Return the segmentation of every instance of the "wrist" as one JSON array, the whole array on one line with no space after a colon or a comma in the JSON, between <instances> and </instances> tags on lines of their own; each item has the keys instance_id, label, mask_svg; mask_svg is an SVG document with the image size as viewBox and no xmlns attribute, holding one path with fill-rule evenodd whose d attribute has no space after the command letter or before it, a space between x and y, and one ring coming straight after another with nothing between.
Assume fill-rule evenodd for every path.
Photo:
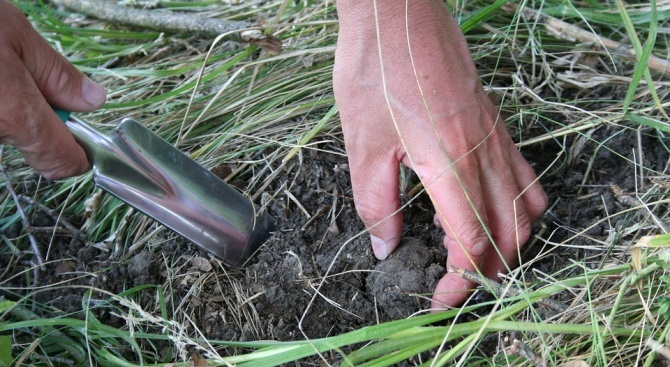
<instances>
[{"instance_id":1,"label":"wrist","mask_svg":"<svg viewBox=\"0 0 670 367\"><path fill-rule=\"evenodd\" d=\"M367 85L379 84L380 56L383 56L383 66L387 76L393 76L392 81L404 85L400 89L408 90L416 85L415 75L421 76L425 90L440 91L441 97L460 104L472 104L472 95L482 89L478 73L469 51L468 45L457 23L443 3L437 0L413 0L408 2L399 0L379 0L375 1L371 0L338 0L338 12L340 22L334 72L339 77L354 78L354 83L363 81Z\"/></svg>"},{"instance_id":2,"label":"wrist","mask_svg":"<svg viewBox=\"0 0 670 367\"><path fill-rule=\"evenodd\" d=\"M418 33L423 28L430 29L430 23L437 20L435 16L445 12L448 17L448 12L442 3L435 0L413 0L408 2L403 0L338 0L337 5L339 24L339 36L350 37L355 39L376 38L377 22L379 23L380 28L384 28L384 32L401 37L405 37L407 21L410 25L415 22L422 23L422 27L413 27Z\"/></svg>"}]
</instances>

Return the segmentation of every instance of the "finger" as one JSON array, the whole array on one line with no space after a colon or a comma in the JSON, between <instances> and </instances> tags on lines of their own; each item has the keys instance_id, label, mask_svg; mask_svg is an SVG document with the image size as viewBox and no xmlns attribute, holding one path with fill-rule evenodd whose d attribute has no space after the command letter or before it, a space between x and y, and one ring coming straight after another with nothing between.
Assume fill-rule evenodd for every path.
<instances>
[{"instance_id":1,"label":"finger","mask_svg":"<svg viewBox=\"0 0 670 367\"><path fill-rule=\"evenodd\" d=\"M507 180L501 175L490 174L486 180L488 189L484 190L486 194L506 198L502 201L487 200L495 205L487 207L491 221L491 229L494 240L494 245L488 255L483 273L487 278L496 279L499 273L508 273L520 260L520 247L524 245L530 237L532 224L547 208L547 196L537 180L534 172L530 166L516 149L510 148L509 152L510 170L513 180ZM497 190L504 190L507 192L495 191Z\"/></svg>"},{"instance_id":2,"label":"finger","mask_svg":"<svg viewBox=\"0 0 670 367\"><path fill-rule=\"evenodd\" d=\"M83 173L88 170L89 166L86 155L62 121L58 118L35 85L30 74L16 55L5 54L0 56L0 61L3 66L0 70L0 79L5 82L0 87L0 97L5 101L0 108L0 125L3 129L0 133L0 142L15 146L23 155L27 163L47 178L52 179L67 177Z\"/></svg>"},{"instance_id":3,"label":"finger","mask_svg":"<svg viewBox=\"0 0 670 367\"><path fill-rule=\"evenodd\" d=\"M66 126L54 112L48 104L44 103L36 112L33 119L41 119L43 123L38 133L23 141L17 142L15 145L25 158L26 162L47 179L58 179L80 175L91 169L83 148L78 144Z\"/></svg>"},{"instance_id":4,"label":"finger","mask_svg":"<svg viewBox=\"0 0 670 367\"><path fill-rule=\"evenodd\" d=\"M527 212L524 200L521 200L516 178L511 166L511 160L509 152L502 151L493 156L499 158L482 162L482 193L487 203L487 212L493 243L485 261L485 265L482 269L483 275L495 280L500 272L508 272L518 259L519 249L527 240L530 234L531 226L531 220Z\"/></svg>"},{"instance_id":5,"label":"finger","mask_svg":"<svg viewBox=\"0 0 670 367\"><path fill-rule=\"evenodd\" d=\"M104 104L106 96L104 89L98 84L92 81L51 47L27 21L22 15L18 21L22 31L20 35L22 41L17 43L18 54L35 82L37 87L49 103L63 109L82 112L95 110Z\"/></svg>"},{"instance_id":6,"label":"finger","mask_svg":"<svg viewBox=\"0 0 670 367\"><path fill-rule=\"evenodd\" d=\"M473 288L476 286L472 282L466 281L463 278L448 271L440 280L437 285L431 303L431 311L437 311L447 309L451 307L455 307L461 304L473 293Z\"/></svg>"},{"instance_id":7,"label":"finger","mask_svg":"<svg viewBox=\"0 0 670 367\"><path fill-rule=\"evenodd\" d=\"M379 161L364 159L350 159L351 177L356 209L369 232L374 253L377 258L381 260L385 259L389 254L393 252L400 242L402 231L402 215L400 211L399 190L399 163L393 159L393 153L380 158Z\"/></svg>"},{"instance_id":8,"label":"finger","mask_svg":"<svg viewBox=\"0 0 670 367\"><path fill-rule=\"evenodd\" d=\"M534 171L515 146L514 149L510 149L511 164L519 191L523 194L523 202L531 222L535 221L538 218L546 211L548 204L548 197L539 181Z\"/></svg>"},{"instance_id":9,"label":"finger","mask_svg":"<svg viewBox=\"0 0 670 367\"><path fill-rule=\"evenodd\" d=\"M522 203L524 207L517 207L517 213L525 213L530 218L529 222L535 221L546 209L546 204L547 198L532 168L518 150L505 126L498 110L493 105L490 99L486 98L485 100L481 94L478 96L484 105L488 106L488 112L491 117L496 120L495 130L488 140L488 147L492 149L503 148L496 152L488 153L488 156L495 159L497 166L491 167L498 172L511 172L515 182L519 194L523 193L522 199L515 197L515 200ZM491 180L499 180L500 175L493 174ZM504 187L512 188L511 182L508 181ZM497 185L492 187L501 186L499 181Z\"/></svg>"},{"instance_id":10,"label":"finger","mask_svg":"<svg viewBox=\"0 0 670 367\"><path fill-rule=\"evenodd\" d=\"M497 279L498 274L502 272L507 273L519 260L519 248L523 246L530 236L532 222L539 216L546 207L546 196L540 185L536 181L536 177L531 167L517 150L508 134L504 132L500 137L508 149L487 156L496 158L488 160L482 160L482 192L486 201L489 226L494 241L485 261L485 265L482 270L483 275L492 279ZM522 193L527 185L529 190L523 196Z\"/></svg>"},{"instance_id":11,"label":"finger","mask_svg":"<svg viewBox=\"0 0 670 367\"><path fill-rule=\"evenodd\" d=\"M438 214L440 223L445 232L444 244L447 249L447 268L453 266L474 271L480 267L486 256L490 243L486 230L488 223L487 215L481 193L482 188L479 177L479 164L472 158L461 159L457 166L460 170L458 179L451 170L431 181L431 177L426 177L425 184ZM467 296L472 284L448 273L437 285L433 298L433 306L440 308L447 306L454 306L462 302ZM467 196L458 180L467 189Z\"/></svg>"}]
</instances>

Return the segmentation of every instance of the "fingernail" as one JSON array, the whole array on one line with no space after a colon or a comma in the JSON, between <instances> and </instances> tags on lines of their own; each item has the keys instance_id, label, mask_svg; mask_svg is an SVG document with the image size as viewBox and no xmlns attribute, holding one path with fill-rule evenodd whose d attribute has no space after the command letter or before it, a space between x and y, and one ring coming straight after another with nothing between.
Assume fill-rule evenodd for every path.
<instances>
[{"instance_id":1,"label":"fingernail","mask_svg":"<svg viewBox=\"0 0 670 367\"><path fill-rule=\"evenodd\" d=\"M438 213L433 216L433 221L434 225L438 228L442 228L442 227Z\"/></svg>"},{"instance_id":2,"label":"fingernail","mask_svg":"<svg viewBox=\"0 0 670 367\"><path fill-rule=\"evenodd\" d=\"M100 85L87 78L84 78L82 84L82 92L84 100L89 104L94 107L99 107L103 105L106 99L106 93L103 87Z\"/></svg>"},{"instance_id":3,"label":"fingernail","mask_svg":"<svg viewBox=\"0 0 670 367\"><path fill-rule=\"evenodd\" d=\"M389 248L386 242L383 240L373 235L371 235L371 241L374 254L377 259L382 260L386 259L388 257L389 253Z\"/></svg>"}]
</instances>

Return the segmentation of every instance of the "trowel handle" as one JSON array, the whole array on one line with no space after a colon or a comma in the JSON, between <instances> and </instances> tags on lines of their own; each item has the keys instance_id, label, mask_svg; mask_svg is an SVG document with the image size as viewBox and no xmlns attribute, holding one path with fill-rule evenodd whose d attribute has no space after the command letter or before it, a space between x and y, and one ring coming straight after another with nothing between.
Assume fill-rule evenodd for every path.
<instances>
[{"instance_id":1,"label":"trowel handle","mask_svg":"<svg viewBox=\"0 0 670 367\"><path fill-rule=\"evenodd\" d=\"M93 163L94 157L102 151L110 149L108 138L94 128L75 117L71 116L71 112L61 109L52 106L53 111L57 114L62 121L65 122L70 131L75 137L78 143L85 151L91 164Z\"/></svg>"},{"instance_id":2,"label":"trowel handle","mask_svg":"<svg viewBox=\"0 0 670 367\"><path fill-rule=\"evenodd\" d=\"M69 111L61 109L54 107L52 107L53 110L63 122L67 122L71 114Z\"/></svg>"}]
</instances>

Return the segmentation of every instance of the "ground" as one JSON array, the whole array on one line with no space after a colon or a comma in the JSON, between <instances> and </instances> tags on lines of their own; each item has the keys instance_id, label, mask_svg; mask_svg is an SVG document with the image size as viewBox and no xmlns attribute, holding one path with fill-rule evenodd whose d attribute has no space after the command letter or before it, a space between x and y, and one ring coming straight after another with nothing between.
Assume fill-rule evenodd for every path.
<instances>
[{"instance_id":1,"label":"ground","mask_svg":"<svg viewBox=\"0 0 670 367\"><path fill-rule=\"evenodd\" d=\"M41 245L51 242L45 271L25 272L29 258L19 259L9 273L3 270L1 280L7 289L25 287L27 274L35 276L35 300L74 315L84 307L90 308L100 320L115 325L125 325L122 314L113 312L101 302L113 295L132 290L132 299L144 309L159 314L156 287L140 288L145 285L159 285L165 295L168 313L174 318L185 321L192 333L197 328L206 338L237 341L269 339L286 340L331 336L383 321L404 318L426 309L436 281L443 275L446 252L441 244L442 232L432 224L433 211L425 195L411 202L405 210L404 238L401 247L385 261L375 260L363 226L354 209L346 157L314 151L304 152L266 191L275 193L283 184L291 195L279 195L268 202L268 212L277 219L278 230L244 268L231 268L166 230L159 231L154 242L118 257L61 229L52 242L52 232L35 232ZM532 267L546 274L566 266L573 259L592 259L595 268L604 250L593 246L625 226L626 217L589 228L594 223L631 205L623 197L634 197L637 188L652 181L653 177L640 178L631 162L640 160L640 150L647 169L664 172L668 162L667 139L652 129L635 130L612 126L602 126L593 130L580 150L574 136L568 139L566 149L542 181L550 199L550 208L534 227L534 234L555 244L588 227L586 232L563 246L553 248L553 256L545 256ZM560 152L555 143L533 145L521 150L538 173L544 171ZM551 246L542 240L531 240L522 252L526 261ZM30 222L34 227L54 227L54 220L40 210L31 210ZM18 237L22 228L15 226L3 233L10 238ZM405 194L418 182L410 173ZM83 297L89 286L97 288L91 299ZM9 258L0 260L0 269L8 269ZM19 187L23 194L30 195L31 185ZM69 222L81 224L81 218L66 218ZM24 296L20 291L7 297Z\"/></svg>"}]
</instances>

